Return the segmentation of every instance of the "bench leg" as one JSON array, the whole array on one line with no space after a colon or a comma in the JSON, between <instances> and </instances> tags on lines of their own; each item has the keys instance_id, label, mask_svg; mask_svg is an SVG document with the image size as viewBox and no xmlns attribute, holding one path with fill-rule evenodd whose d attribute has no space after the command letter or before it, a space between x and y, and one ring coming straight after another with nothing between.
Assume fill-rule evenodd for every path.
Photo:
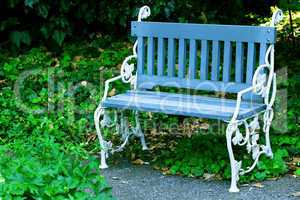
<instances>
[{"instance_id":1,"label":"bench leg","mask_svg":"<svg viewBox=\"0 0 300 200\"><path fill-rule=\"evenodd\" d=\"M136 110L135 114L136 130L136 134L140 139L142 147L142 150L148 150L148 148L145 141L145 137L143 132L141 128L139 117L139 114Z\"/></svg>"},{"instance_id":2,"label":"bench leg","mask_svg":"<svg viewBox=\"0 0 300 200\"><path fill-rule=\"evenodd\" d=\"M274 113L273 115L273 109L271 108L269 109L267 109L264 114L264 123L263 130L265 134L265 138L266 144L264 148L264 152L268 157L273 158L273 153L271 147L269 133L271 124L273 117Z\"/></svg>"},{"instance_id":3,"label":"bench leg","mask_svg":"<svg viewBox=\"0 0 300 200\"><path fill-rule=\"evenodd\" d=\"M108 166L106 162L106 159L108 155L108 151L106 143L107 143L103 138L102 134L101 133L100 125L99 121L102 114L103 116L104 110L101 105L99 105L96 110L94 114L94 119L96 130L100 145L101 149L100 158L101 156L101 162L99 168L102 169L108 168Z\"/></svg>"},{"instance_id":4,"label":"bench leg","mask_svg":"<svg viewBox=\"0 0 300 200\"><path fill-rule=\"evenodd\" d=\"M237 182L239 179L239 171L241 163L235 160L232 147L232 137L234 130L233 130L235 125L229 123L227 129L226 128L226 133L227 147L229 155L231 167L231 185L229 191L230 192L239 192L239 188L237 186Z\"/></svg>"}]
</instances>

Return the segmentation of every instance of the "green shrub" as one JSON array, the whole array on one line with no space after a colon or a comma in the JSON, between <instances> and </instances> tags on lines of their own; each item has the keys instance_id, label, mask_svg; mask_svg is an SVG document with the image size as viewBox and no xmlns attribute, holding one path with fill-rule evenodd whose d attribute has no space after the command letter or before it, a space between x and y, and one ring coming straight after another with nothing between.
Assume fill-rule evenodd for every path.
<instances>
[{"instance_id":1,"label":"green shrub","mask_svg":"<svg viewBox=\"0 0 300 200\"><path fill-rule=\"evenodd\" d=\"M28 141L20 140L16 140L10 144L1 146L0 151L1 156L0 163L0 196L3 200L14 199L102 199L112 199L110 189L106 183L104 177L100 175L98 168L98 159L91 157L85 160L71 152L66 152L59 143L56 143L54 137L45 137L29 137Z\"/></svg>"},{"instance_id":2,"label":"green shrub","mask_svg":"<svg viewBox=\"0 0 300 200\"><path fill-rule=\"evenodd\" d=\"M100 149L93 125L93 113L99 101L100 94L98 92L100 76L110 76L114 71L108 70L103 74L99 73L99 67L102 65L106 67L116 66L129 51L127 47L120 50L120 43L114 43L111 50L106 51L100 56L99 47L94 40L94 45L85 43L68 45L62 55L58 57L48 52L43 48L33 48L25 54L13 56L6 52L2 52L1 56L0 81L0 155L0 199L108 199L112 199L111 192L103 176L100 175L98 167L99 161L97 156ZM19 84L21 76L25 76L24 80ZM89 53L97 51L97 54ZM83 80L88 84L82 84ZM113 61L108 62L109 58Z\"/></svg>"},{"instance_id":3,"label":"green shrub","mask_svg":"<svg viewBox=\"0 0 300 200\"><path fill-rule=\"evenodd\" d=\"M152 10L152 19L159 21L171 21L211 23L227 23L231 24L242 23L250 23L246 21L241 21L245 13L254 12L267 16L270 14L269 6L274 2L262 3L258 6L257 2L253 3L239 0L222 1L220 0L216 1L192 0L187 1L175 0L166 1L162 0L152 1L139 1L135 0L119 1L101 0L103 1L91 0L87 1L83 0L61 0L57 1L49 0L5 0L0 2L0 11L2 15L0 23L1 41L11 43L14 50L21 46L38 43L42 41L50 46L54 46L61 45L67 38L84 37L93 37L98 35L97 32L108 34L121 35L126 35L131 20L135 20L139 7L146 4L150 6Z\"/></svg>"}]
</instances>

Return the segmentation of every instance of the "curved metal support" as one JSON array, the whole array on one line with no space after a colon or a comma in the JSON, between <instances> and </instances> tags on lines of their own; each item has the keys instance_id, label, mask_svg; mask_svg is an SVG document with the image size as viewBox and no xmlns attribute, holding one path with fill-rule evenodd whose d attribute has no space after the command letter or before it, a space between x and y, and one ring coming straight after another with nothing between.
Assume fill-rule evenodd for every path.
<instances>
[{"instance_id":1,"label":"curved metal support","mask_svg":"<svg viewBox=\"0 0 300 200\"><path fill-rule=\"evenodd\" d=\"M105 141L103 137L101 132L99 120L100 120L100 116L104 114L104 108L103 110L101 103L97 108L94 114L94 120L97 134L101 149L100 158L101 156L101 162L99 166L100 169L104 169L109 167L108 166L106 162L106 158L108 157L108 151L110 147L111 149L111 142L109 142Z\"/></svg>"},{"instance_id":2,"label":"curved metal support","mask_svg":"<svg viewBox=\"0 0 300 200\"><path fill-rule=\"evenodd\" d=\"M136 126L134 133L136 136L140 138L140 141L142 146L142 150L148 150L148 148L145 141L145 137L143 132L142 131L139 118L139 114L136 110L135 114L135 118Z\"/></svg>"},{"instance_id":3,"label":"curved metal support","mask_svg":"<svg viewBox=\"0 0 300 200\"><path fill-rule=\"evenodd\" d=\"M147 149L143 132L141 130L137 113L136 114L136 128L132 130L129 130L128 122L124 118L122 113L121 120L121 125L118 124L117 114L115 112L115 119L116 120L112 121L102 106L102 102L105 101L108 95L110 83L121 79L123 83L129 83L133 86L135 90L136 86L136 75L133 75L134 69L134 64L129 62L137 58L137 40L133 47L133 54L125 58L121 66L120 75L112 78L105 81L105 87L103 96L101 102L95 111L94 116L94 120L97 134L101 148L101 162L99 167L102 169L107 168L106 158L108 157L109 151L112 153L122 151L128 142L131 135L135 135L140 137L143 149L143 151ZM123 143L119 146L114 149L113 150L111 141L106 141L103 137L101 131L100 124L102 128L107 127L111 127L115 125L118 130L119 134L122 135ZM150 16L151 12L150 8L148 6L144 6L139 9L138 21L142 21ZM100 117L103 116L103 120L100 122Z\"/></svg>"},{"instance_id":4,"label":"curved metal support","mask_svg":"<svg viewBox=\"0 0 300 200\"><path fill-rule=\"evenodd\" d=\"M239 179L239 174L238 174L241 167L241 161L239 162L236 161L234 157L232 146L232 136L235 131L236 131L237 127L237 123L232 123L230 122L227 127L226 132L227 147L229 155L231 167L231 183L230 187L229 192L239 192L239 190L237 186L237 183Z\"/></svg>"},{"instance_id":5,"label":"curved metal support","mask_svg":"<svg viewBox=\"0 0 300 200\"><path fill-rule=\"evenodd\" d=\"M133 47L133 55L126 57L122 64L120 74L121 72L122 80L125 83L131 83L132 86L133 84L134 90L136 87L136 75L133 75L134 68L134 64L129 64L129 61L137 58L137 50L138 40L136 40ZM146 19L147 18L151 15L151 11L149 7L148 6L144 6L139 9L138 20L138 21L142 21L142 19Z\"/></svg>"},{"instance_id":6,"label":"curved metal support","mask_svg":"<svg viewBox=\"0 0 300 200\"><path fill-rule=\"evenodd\" d=\"M274 115L272 107L275 101L277 88L276 87L276 75L274 72L274 44L271 44L268 48L265 55L265 64L260 65L256 70L253 77L252 86L237 93L237 101L235 111L230 121L226 130L227 145L231 166L231 185L229 191L232 192L238 192L237 181L239 180L239 176L252 171L257 164L261 155L264 154L273 159L273 154L271 149L269 133L272 120ZM252 92L263 97L266 108L263 115L263 131L265 134L265 145L258 145L259 134L256 132L260 128L258 120L258 114L247 119L237 120L240 111L240 107L242 99L242 95ZM248 153L252 153L252 157L254 161L252 165L243 170L241 166L242 162L235 160L232 148L232 144L241 146L246 145ZM278 10L272 15L271 26L275 26L279 21L283 19L283 14L281 10ZM239 125L244 125L246 132L244 137L239 130ZM246 121L252 119L250 123Z\"/></svg>"},{"instance_id":7,"label":"curved metal support","mask_svg":"<svg viewBox=\"0 0 300 200\"><path fill-rule=\"evenodd\" d=\"M264 113L264 126L263 130L265 134L266 142L265 146L258 144L259 136L258 131L260 127L258 119L258 114L250 118L233 122L230 121L227 127L226 131L227 147L229 155L231 166L231 175L232 173L231 181L231 185L229 191L232 192L238 192L239 190L237 186L237 182L239 179L239 175L243 175L253 170L257 164L261 155L264 154L272 158L273 154L271 149L269 137L269 130L272 120L273 114L272 110L266 110ZM235 160L234 155L232 148L232 144L242 146L246 145L247 152L252 154L252 158L254 161L251 166L246 167L246 169L242 169L242 161ZM245 135L244 137L240 131L239 126L244 126L245 130ZM249 124L247 120L252 120Z\"/></svg>"},{"instance_id":8,"label":"curved metal support","mask_svg":"<svg viewBox=\"0 0 300 200\"><path fill-rule=\"evenodd\" d=\"M125 118L123 112L121 112L121 116L119 120L118 119L116 111L115 114L115 118L113 122L110 118L110 117L103 107L102 108L101 103L97 108L94 114L95 127L96 127L97 134L101 148L101 152L100 154L101 158L101 162L99 168L103 169L108 168L106 161L110 153L112 154L116 152L120 152L124 150L125 147L128 143L131 136L135 136L139 137L141 142L142 148L143 150L147 150L148 148L146 144L144 135L141 129L141 127L138 114L139 113L135 112L136 126L133 128L129 129L129 126L127 118ZM111 141L106 141L103 137L102 133L101 132L101 128L105 128L105 127L109 128L116 125L118 133L120 134L123 141L121 145L117 146L114 149ZM100 122L100 116L103 116L103 118Z\"/></svg>"},{"instance_id":9,"label":"curved metal support","mask_svg":"<svg viewBox=\"0 0 300 200\"><path fill-rule=\"evenodd\" d=\"M270 26L274 26L276 25L282 20L284 16L282 10L279 9L277 10L273 13L271 22Z\"/></svg>"}]
</instances>

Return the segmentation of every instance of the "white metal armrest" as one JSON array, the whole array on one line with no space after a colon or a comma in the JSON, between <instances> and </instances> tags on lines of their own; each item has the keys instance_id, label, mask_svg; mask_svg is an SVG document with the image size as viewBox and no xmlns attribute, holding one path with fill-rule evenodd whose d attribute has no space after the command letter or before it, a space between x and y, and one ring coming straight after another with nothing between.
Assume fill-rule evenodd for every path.
<instances>
[{"instance_id":1,"label":"white metal armrest","mask_svg":"<svg viewBox=\"0 0 300 200\"><path fill-rule=\"evenodd\" d=\"M122 75L121 75L114 77L105 81L105 88L103 96L101 102L105 100L107 97L109 88L109 84L112 82L117 81L115 80L120 80L122 77Z\"/></svg>"},{"instance_id":2,"label":"white metal armrest","mask_svg":"<svg viewBox=\"0 0 300 200\"><path fill-rule=\"evenodd\" d=\"M130 61L137 58L137 47L138 43L137 40L136 40L133 47L133 54L125 58L122 64L120 72L120 75L112 78L105 81L105 88L103 97L101 101L102 103L107 97L109 88L109 84L115 81L122 79L123 83L129 83L134 86L134 90L136 86L136 75L133 75L134 68L134 64L129 64ZM138 21L142 21L142 19L145 19L149 17L151 13L151 11L149 7L148 6L144 6L140 8L138 16Z\"/></svg>"},{"instance_id":3,"label":"white metal armrest","mask_svg":"<svg viewBox=\"0 0 300 200\"><path fill-rule=\"evenodd\" d=\"M240 91L239 93L238 91L237 97L237 101L235 110L232 118L230 122L232 123L236 122L236 120L238 116L240 109L240 107L242 99L242 95L244 95L246 93L253 91L254 86L253 88L253 86L250 87Z\"/></svg>"},{"instance_id":4,"label":"white metal armrest","mask_svg":"<svg viewBox=\"0 0 300 200\"><path fill-rule=\"evenodd\" d=\"M252 86L243 90L239 91L237 95L237 101L235 111L232 118L230 122L232 123L236 122L240 109L240 105L242 100L242 96L247 93L252 91L253 93L261 96L264 98L264 102L267 106L267 109L270 109L274 103L276 94L276 75L274 72L274 45L270 45L265 55L265 64L258 66L253 76ZM272 83L273 83L272 94L271 99L269 99L270 91ZM267 69L268 69L269 73L267 78L266 73L262 70Z\"/></svg>"}]
</instances>

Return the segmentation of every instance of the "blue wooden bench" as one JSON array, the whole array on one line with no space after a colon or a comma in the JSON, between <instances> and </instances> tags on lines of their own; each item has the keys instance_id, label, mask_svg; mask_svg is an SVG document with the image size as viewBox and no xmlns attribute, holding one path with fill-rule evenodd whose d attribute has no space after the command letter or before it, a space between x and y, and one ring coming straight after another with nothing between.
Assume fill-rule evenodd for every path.
<instances>
[{"instance_id":1,"label":"blue wooden bench","mask_svg":"<svg viewBox=\"0 0 300 200\"><path fill-rule=\"evenodd\" d=\"M179 115L222 120L228 124L226 131L227 145L231 167L231 181L230 192L238 192L237 182L240 175L250 172L254 168L262 154L272 157L272 151L270 146L269 131L273 115L272 106L274 102L276 93L276 75L274 71L274 44L276 40L276 30L274 26L282 19L283 15L280 9L273 16L270 26L246 26L177 23L145 22L141 20L150 16L150 8L145 6L140 9L138 20L131 23L131 34L138 39L133 48L133 55L127 57L122 64L120 75L106 81L103 99L94 114L96 128L101 148L101 161L100 168L107 168L106 159L109 154L123 150L129 139L133 135L140 138L143 149L147 149L144 136L139 122L138 111L157 112L175 115ZM230 99L196 95L159 92L153 90L156 86L179 88L237 94L236 99ZM241 166L243 162L235 160L232 145L245 145L248 152L252 154L254 163L245 169ZM104 139L101 133L101 128L114 126L118 127L116 132L122 136L122 145L113 148L112 142ZM132 85L132 90L111 97L107 96L110 83L119 79ZM263 115L263 130L266 143L262 145L258 144L259 114ZM136 120L135 127L129 128L128 121L122 110L134 110ZM106 109L115 109L115 117L113 121ZM136 73L134 73L135 65L131 62L136 59L137 61ZM238 128L244 126L245 134L241 133Z\"/></svg>"}]
</instances>

